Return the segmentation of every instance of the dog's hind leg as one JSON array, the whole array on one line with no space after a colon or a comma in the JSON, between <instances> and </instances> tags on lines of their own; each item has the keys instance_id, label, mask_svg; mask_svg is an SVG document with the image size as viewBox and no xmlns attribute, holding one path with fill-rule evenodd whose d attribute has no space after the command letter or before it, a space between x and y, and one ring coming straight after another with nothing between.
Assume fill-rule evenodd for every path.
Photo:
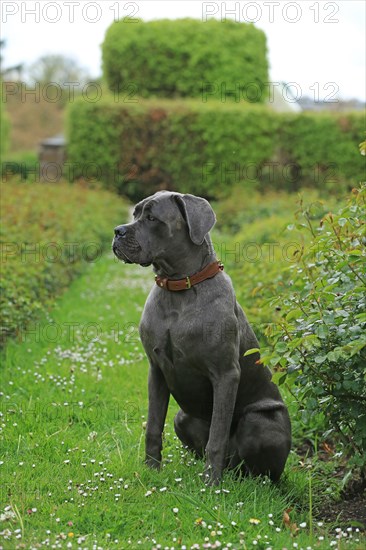
<instances>
[{"instance_id":1,"label":"dog's hind leg","mask_svg":"<svg viewBox=\"0 0 366 550\"><path fill-rule=\"evenodd\" d=\"M283 472L291 444L291 428L287 410L283 407L272 410L249 410L239 421L236 433L237 451L240 458L252 474L257 475L268 475L273 481L277 481Z\"/></svg>"},{"instance_id":2,"label":"dog's hind leg","mask_svg":"<svg viewBox=\"0 0 366 550\"><path fill-rule=\"evenodd\" d=\"M176 434L183 444L199 458L202 458L204 455L209 436L210 424L208 421L196 418L183 412L182 410L179 410L174 419L174 426Z\"/></svg>"}]
</instances>

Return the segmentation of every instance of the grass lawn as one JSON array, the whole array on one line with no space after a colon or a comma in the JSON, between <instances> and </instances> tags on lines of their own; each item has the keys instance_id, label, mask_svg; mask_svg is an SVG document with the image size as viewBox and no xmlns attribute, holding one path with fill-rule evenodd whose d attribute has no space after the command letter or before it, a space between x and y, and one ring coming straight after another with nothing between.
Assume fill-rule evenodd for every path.
<instances>
[{"instance_id":1,"label":"grass lawn","mask_svg":"<svg viewBox=\"0 0 366 550\"><path fill-rule=\"evenodd\" d=\"M144 424L147 412L147 362L138 337L137 327L148 290L153 283L151 270L121 264L107 254L89 265L86 271L58 300L50 315L35 323L15 342L9 342L3 360L1 401L2 406L0 545L4 549L49 547L60 548L246 548L344 548L363 549L364 541L356 530L331 530L312 516L313 485L311 468L292 451L283 477L277 486L262 478L239 480L227 472L220 487L207 488L202 481L203 462L194 460L182 447L174 435L173 418L178 406L171 401L165 429L164 464L160 473L144 467Z\"/></svg>"}]
</instances>

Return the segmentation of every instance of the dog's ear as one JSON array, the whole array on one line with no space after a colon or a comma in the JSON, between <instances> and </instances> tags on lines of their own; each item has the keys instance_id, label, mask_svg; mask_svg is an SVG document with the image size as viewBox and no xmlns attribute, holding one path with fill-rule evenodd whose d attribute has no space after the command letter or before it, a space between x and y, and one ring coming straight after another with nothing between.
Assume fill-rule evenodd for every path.
<instances>
[{"instance_id":1,"label":"dog's ear","mask_svg":"<svg viewBox=\"0 0 366 550\"><path fill-rule=\"evenodd\" d=\"M175 196L179 208L183 216L187 223L190 237L193 243L200 246L203 242L206 236L215 224L216 218L212 208L209 203L205 199L189 194Z\"/></svg>"}]
</instances>

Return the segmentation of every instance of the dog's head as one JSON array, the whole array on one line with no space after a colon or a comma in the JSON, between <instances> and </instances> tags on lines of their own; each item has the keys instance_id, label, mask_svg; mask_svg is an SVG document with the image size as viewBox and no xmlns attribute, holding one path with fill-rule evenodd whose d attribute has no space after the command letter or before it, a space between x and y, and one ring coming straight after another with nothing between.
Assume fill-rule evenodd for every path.
<instances>
[{"instance_id":1,"label":"dog's head","mask_svg":"<svg viewBox=\"0 0 366 550\"><path fill-rule=\"evenodd\" d=\"M133 214L134 222L116 227L112 246L114 254L121 260L127 263L134 263L146 266L153 264L159 265L167 261L171 262L177 255L188 254L194 248L201 247L207 235L215 223L215 215L210 205L205 199L188 194L184 195L176 192L160 191L136 204Z\"/></svg>"}]
</instances>

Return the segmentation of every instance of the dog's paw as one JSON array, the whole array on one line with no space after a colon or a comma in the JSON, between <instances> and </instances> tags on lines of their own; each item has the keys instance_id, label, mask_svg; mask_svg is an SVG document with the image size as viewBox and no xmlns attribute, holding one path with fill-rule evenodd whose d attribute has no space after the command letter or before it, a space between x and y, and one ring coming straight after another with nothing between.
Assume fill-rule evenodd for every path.
<instances>
[{"instance_id":1,"label":"dog's paw","mask_svg":"<svg viewBox=\"0 0 366 550\"><path fill-rule=\"evenodd\" d=\"M149 456L145 458L145 463L149 468L153 469L160 470L161 466L161 460L156 459L150 456Z\"/></svg>"},{"instance_id":2,"label":"dog's paw","mask_svg":"<svg viewBox=\"0 0 366 550\"><path fill-rule=\"evenodd\" d=\"M219 485L221 481L222 473L217 471L210 465L206 467L203 476L204 483L208 486L217 486Z\"/></svg>"}]
</instances>

